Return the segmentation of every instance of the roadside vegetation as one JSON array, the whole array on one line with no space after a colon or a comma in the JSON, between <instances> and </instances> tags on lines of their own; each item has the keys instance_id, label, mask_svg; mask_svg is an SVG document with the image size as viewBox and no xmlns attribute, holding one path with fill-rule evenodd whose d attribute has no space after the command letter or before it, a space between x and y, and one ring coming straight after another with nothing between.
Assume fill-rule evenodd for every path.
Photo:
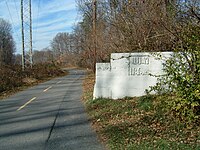
<instances>
[{"instance_id":1,"label":"roadside vegetation","mask_svg":"<svg viewBox=\"0 0 200 150\"><path fill-rule=\"evenodd\" d=\"M148 91L146 96L134 98L127 98L120 100L99 99L93 100L92 95L94 80L94 76L92 75L85 79L84 90L85 88L83 99L93 124L101 139L105 142L109 149L134 149L156 149L161 150L165 149L200 150L200 12L200 2L197 0L190 0L186 1L182 0L165 1L161 0L138 1L134 0L126 1L125 0L119 1L114 0L110 1L104 0L104 3L97 3L98 7L97 24L98 28L97 35L97 62L108 62L110 53L117 52L152 52L173 51L173 56L164 64L164 70L165 74L159 77L159 82ZM87 0L80 0L78 4L80 10L84 15L79 28L84 32L85 42L83 39L84 49L84 55L87 61L83 61L89 68L94 61L88 61L94 59L90 52L94 49L93 40L93 35L92 20L90 16L92 16L91 1ZM155 95L150 95L151 90L155 92Z\"/></svg>"},{"instance_id":2,"label":"roadside vegetation","mask_svg":"<svg viewBox=\"0 0 200 150\"><path fill-rule=\"evenodd\" d=\"M24 71L23 72L20 65L13 65L9 66L9 65L0 67L0 98L5 97L11 93L12 93L24 88L25 87L31 86L47 80L51 78L59 76L66 75L66 72L62 71L61 68L54 64L46 63L42 63L44 64L39 64L33 65L33 67L32 69L28 69Z\"/></svg>"},{"instance_id":3,"label":"roadside vegetation","mask_svg":"<svg viewBox=\"0 0 200 150\"><path fill-rule=\"evenodd\" d=\"M145 96L136 98L127 98L120 100L101 99L93 100L92 96L93 92L94 82L94 75L90 74L85 80L84 85L84 91L83 100L93 125L98 134L100 139L105 143L108 149L118 150L133 150L137 149L144 150L178 150L176 149L185 150L200 150L200 130L199 121L193 122L187 122L178 116L174 115L174 111L170 110L167 103L172 97L168 95L159 95L161 96L149 95Z\"/></svg>"},{"instance_id":4,"label":"roadside vegetation","mask_svg":"<svg viewBox=\"0 0 200 150\"><path fill-rule=\"evenodd\" d=\"M0 98L3 98L9 95L26 87L31 86L51 78L63 75L67 74L65 73L67 72L62 71L60 67L57 66L63 66L60 62L58 58L54 58L53 55L52 51L48 49L44 49L40 51L34 51L33 56L34 63L32 68L27 68L23 71L21 67L22 62L21 61L21 55L19 54L15 54L16 48L15 42L13 37L12 26L8 21L2 18L0 18Z\"/></svg>"},{"instance_id":5,"label":"roadside vegetation","mask_svg":"<svg viewBox=\"0 0 200 150\"><path fill-rule=\"evenodd\" d=\"M111 53L115 53L124 52L128 53L141 52L154 52L173 51L175 56L168 60L164 67L165 75L159 78L158 84L150 89L156 92L156 95L148 95L149 90L146 96L134 98L125 98L121 100L115 100L103 99L93 100L92 96L94 84L94 75L90 75L85 79L83 100L95 128L103 142L105 142L109 149L151 149L180 149L187 150L189 149L200 150L200 0L145 0L93 0L77 0L78 9L82 16L82 20L75 25L73 32L69 33L58 33L52 40L49 47L42 50L33 51L34 64L33 69L22 71L20 66L21 62L21 54L15 55L16 48L12 33L12 28L11 24L0 17L0 95L7 95L7 91L13 91L22 87L36 84L49 78L59 76L65 74L62 70L54 64L45 62L54 62L64 66L79 66L94 70L95 62L108 62Z\"/></svg>"}]
</instances>

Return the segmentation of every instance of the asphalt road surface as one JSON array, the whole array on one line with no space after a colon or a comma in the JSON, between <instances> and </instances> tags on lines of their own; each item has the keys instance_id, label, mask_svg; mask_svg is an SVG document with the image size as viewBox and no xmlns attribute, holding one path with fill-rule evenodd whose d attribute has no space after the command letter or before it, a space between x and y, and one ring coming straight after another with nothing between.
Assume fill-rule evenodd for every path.
<instances>
[{"instance_id":1,"label":"asphalt road surface","mask_svg":"<svg viewBox=\"0 0 200 150\"><path fill-rule=\"evenodd\" d=\"M6 99L0 101L0 150L103 150L104 148L97 139L97 137L95 133L92 129L89 122L82 103L81 104L82 84L82 80L85 75L84 71L78 70L70 70L70 74L64 77L54 79L44 83L38 85L16 94Z\"/></svg>"}]
</instances>

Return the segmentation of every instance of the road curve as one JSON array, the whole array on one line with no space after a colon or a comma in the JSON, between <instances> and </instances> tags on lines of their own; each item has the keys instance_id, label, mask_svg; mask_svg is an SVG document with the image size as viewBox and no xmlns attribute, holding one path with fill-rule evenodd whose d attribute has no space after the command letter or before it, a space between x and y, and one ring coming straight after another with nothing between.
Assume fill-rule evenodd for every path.
<instances>
[{"instance_id":1,"label":"road curve","mask_svg":"<svg viewBox=\"0 0 200 150\"><path fill-rule=\"evenodd\" d=\"M0 101L0 150L101 150L106 149L100 143L97 139L95 132L91 128L90 123L86 114L84 108L83 104L81 103L82 85L82 80L85 76L85 72L80 70L70 70L68 75L64 77L54 79L44 83L38 85L16 94L6 99Z\"/></svg>"}]
</instances>

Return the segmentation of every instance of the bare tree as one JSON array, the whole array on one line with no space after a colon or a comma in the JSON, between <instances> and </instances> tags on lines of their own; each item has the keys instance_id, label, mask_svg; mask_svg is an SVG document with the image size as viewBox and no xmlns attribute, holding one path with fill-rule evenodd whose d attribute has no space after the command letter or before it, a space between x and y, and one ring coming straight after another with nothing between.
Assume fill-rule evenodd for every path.
<instances>
[{"instance_id":1,"label":"bare tree","mask_svg":"<svg viewBox=\"0 0 200 150\"><path fill-rule=\"evenodd\" d=\"M51 43L51 47L56 57L58 57L62 55L70 52L71 50L71 41L70 37L71 38L69 33L62 32L64 33L58 33L53 39Z\"/></svg>"},{"instance_id":2,"label":"bare tree","mask_svg":"<svg viewBox=\"0 0 200 150\"><path fill-rule=\"evenodd\" d=\"M93 68L94 64L94 60L95 58L97 62L103 62L107 60L109 56L111 48L109 44L108 43L110 42L109 29L110 28L106 18L107 13L104 8L106 5L105 0L99 1L97 0L96 4L97 8L93 11L94 7L93 4L95 3L91 0L77 0L78 5L80 13L82 14L83 18L81 22L79 22L74 31L74 32L76 36L75 40L78 40L78 45L80 49L81 47L81 58L79 62L82 65L91 68ZM95 27L96 29L94 34L94 25L93 27L94 22L96 23ZM95 18L94 16L94 12L97 12L95 13Z\"/></svg>"},{"instance_id":3,"label":"bare tree","mask_svg":"<svg viewBox=\"0 0 200 150\"><path fill-rule=\"evenodd\" d=\"M33 56L34 64L43 63L50 63L54 61L53 58L53 53L49 48L45 48L41 50L39 51L40 50L36 50L33 52Z\"/></svg>"},{"instance_id":4,"label":"bare tree","mask_svg":"<svg viewBox=\"0 0 200 150\"><path fill-rule=\"evenodd\" d=\"M191 0L187 1L179 0L97 0L97 12L96 29L97 27L96 35L97 39L96 46L97 62L103 62L108 60L110 53L114 52L155 51L172 51L174 47L178 41L177 33L181 30L181 25L179 25L179 22L185 22L186 20L193 19L193 23L199 23L199 5L200 5L198 0ZM94 21L92 15L92 0L77 0L78 6L83 19L79 22L75 28L74 32L76 44L75 45L76 49L81 49L81 55L79 63L84 66L92 68L92 65L94 57L94 38L92 22Z\"/></svg>"},{"instance_id":5,"label":"bare tree","mask_svg":"<svg viewBox=\"0 0 200 150\"><path fill-rule=\"evenodd\" d=\"M13 39L12 32L12 28L10 23L1 18L0 19L0 65L9 65L13 63L13 58L15 50L15 43Z\"/></svg>"},{"instance_id":6,"label":"bare tree","mask_svg":"<svg viewBox=\"0 0 200 150\"><path fill-rule=\"evenodd\" d=\"M82 48L78 47L79 43L79 39L78 34L72 34L64 32L62 33L58 33L53 39L51 43L51 49L53 53L54 57L54 60L58 63L64 65L72 65L77 64L77 58L75 58L75 55L79 55L81 49ZM78 40L75 40L76 39Z\"/></svg>"}]
</instances>

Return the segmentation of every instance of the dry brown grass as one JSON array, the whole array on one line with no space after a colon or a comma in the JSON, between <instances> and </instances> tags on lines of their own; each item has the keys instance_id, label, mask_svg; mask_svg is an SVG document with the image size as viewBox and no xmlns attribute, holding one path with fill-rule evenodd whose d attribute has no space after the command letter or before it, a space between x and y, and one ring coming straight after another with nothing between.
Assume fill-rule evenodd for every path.
<instances>
[{"instance_id":1,"label":"dry brown grass","mask_svg":"<svg viewBox=\"0 0 200 150\"><path fill-rule=\"evenodd\" d=\"M27 70L23 71L21 70L21 66L16 65L14 66L1 66L0 69L0 97L1 99L6 97L18 91L22 90L27 87L35 85L39 83L55 77L64 75L67 73L63 71L59 67L53 64L36 64L38 65L34 65L32 69Z\"/></svg>"}]
</instances>

